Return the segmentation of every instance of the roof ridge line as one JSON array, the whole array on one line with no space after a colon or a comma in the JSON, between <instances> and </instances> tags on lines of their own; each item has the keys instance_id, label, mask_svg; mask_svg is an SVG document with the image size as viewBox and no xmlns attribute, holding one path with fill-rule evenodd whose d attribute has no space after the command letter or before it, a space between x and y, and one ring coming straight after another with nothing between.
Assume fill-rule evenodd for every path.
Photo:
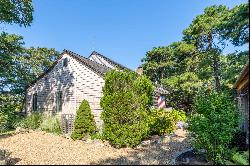
<instances>
[{"instance_id":1,"label":"roof ridge line","mask_svg":"<svg viewBox=\"0 0 250 166\"><path fill-rule=\"evenodd\" d=\"M66 49L63 50L63 51L70 54L76 54L74 55L81 57L79 58L84 58L86 60L93 62L97 64L105 67L111 69L111 68L107 66L96 62L90 59L80 55L80 54L74 52Z\"/></svg>"},{"instance_id":2,"label":"roof ridge line","mask_svg":"<svg viewBox=\"0 0 250 166\"><path fill-rule=\"evenodd\" d=\"M113 66L114 64L117 68L117 66L124 69L128 69L132 71L134 71L125 66L115 61L110 58L109 58L102 54L97 52L97 51L94 50L90 55L89 57L92 55L96 55L101 57L105 60L106 60L110 63L112 64L113 62Z\"/></svg>"}]
</instances>

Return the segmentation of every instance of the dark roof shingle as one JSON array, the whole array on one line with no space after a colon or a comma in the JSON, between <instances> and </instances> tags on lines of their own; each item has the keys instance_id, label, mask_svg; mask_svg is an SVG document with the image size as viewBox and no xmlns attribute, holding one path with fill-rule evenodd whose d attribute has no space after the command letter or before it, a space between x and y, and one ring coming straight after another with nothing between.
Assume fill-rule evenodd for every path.
<instances>
[{"instance_id":1,"label":"dark roof shingle","mask_svg":"<svg viewBox=\"0 0 250 166\"><path fill-rule=\"evenodd\" d=\"M119 69L123 69L124 71L126 69L132 71L132 70L120 64L105 56L95 51L93 51L90 56L92 55L96 55L102 58L112 65L113 65Z\"/></svg>"},{"instance_id":2,"label":"dark roof shingle","mask_svg":"<svg viewBox=\"0 0 250 166\"><path fill-rule=\"evenodd\" d=\"M110 70L112 69L104 65L98 63L82 56L80 56L80 55L68 50L65 49L62 51L70 55L81 63L88 67L89 68L93 71L102 76L109 70Z\"/></svg>"}]
</instances>

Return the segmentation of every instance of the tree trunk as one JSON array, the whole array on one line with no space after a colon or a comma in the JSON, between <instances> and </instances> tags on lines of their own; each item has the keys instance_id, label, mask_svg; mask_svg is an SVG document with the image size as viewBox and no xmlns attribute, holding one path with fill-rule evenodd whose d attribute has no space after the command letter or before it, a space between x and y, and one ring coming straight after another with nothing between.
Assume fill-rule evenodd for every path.
<instances>
[{"instance_id":1,"label":"tree trunk","mask_svg":"<svg viewBox=\"0 0 250 166\"><path fill-rule=\"evenodd\" d=\"M221 89L220 83L219 72L219 60L220 62L218 55L218 54L214 49L213 51L212 45L213 41L212 34L211 32L208 36L208 43L209 43L208 47L209 53L212 53L212 61L213 73L215 81L215 90L218 91Z\"/></svg>"}]
</instances>

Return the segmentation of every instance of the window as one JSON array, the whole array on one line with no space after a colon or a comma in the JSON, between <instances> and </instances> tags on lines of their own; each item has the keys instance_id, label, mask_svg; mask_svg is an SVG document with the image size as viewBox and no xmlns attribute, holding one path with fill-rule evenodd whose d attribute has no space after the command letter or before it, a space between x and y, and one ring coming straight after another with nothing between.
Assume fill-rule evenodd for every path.
<instances>
[{"instance_id":1,"label":"window","mask_svg":"<svg viewBox=\"0 0 250 166\"><path fill-rule=\"evenodd\" d=\"M64 58L63 61L63 67L67 67L68 63L68 58Z\"/></svg>"},{"instance_id":2,"label":"window","mask_svg":"<svg viewBox=\"0 0 250 166\"><path fill-rule=\"evenodd\" d=\"M37 93L35 93L34 95L33 93L32 105L32 109L33 111L37 111Z\"/></svg>"},{"instance_id":3,"label":"window","mask_svg":"<svg viewBox=\"0 0 250 166\"><path fill-rule=\"evenodd\" d=\"M56 112L61 112L62 110L62 92L60 91L59 90L56 94Z\"/></svg>"}]
</instances>

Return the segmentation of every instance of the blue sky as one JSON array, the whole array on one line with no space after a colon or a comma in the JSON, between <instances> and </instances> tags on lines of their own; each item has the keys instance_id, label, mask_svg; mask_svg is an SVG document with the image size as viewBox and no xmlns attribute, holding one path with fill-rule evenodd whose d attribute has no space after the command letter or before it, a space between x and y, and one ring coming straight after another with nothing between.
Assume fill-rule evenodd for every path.
<instances>
[{"instance_id":1,"label":"blue sky","mask_svg":"<svg viewBox=\"0 0 250 166\"><path fill-rule=\"evenodd\" d=\"M231 8L239 4L247 2L247 0L73 0L33 0L34 10L34 20L31 27L26 28L15 25L5 25L1 24L0 28L10 33L15 33L24 36L25 47L36 46L54 48L60 52L64 49L68 49L86 57L94 50L132 69L136 69L141 63L141 59L146 56L146 52L157 46L165 46L171 44L172 42L181 40L182 36L182 32L192 21L197 15L202 13L205 7L216 4L224 4ZM243 49L230 46L225 49L225 53L233 51L235 49Z\"/></svg>"}]
</instances>

